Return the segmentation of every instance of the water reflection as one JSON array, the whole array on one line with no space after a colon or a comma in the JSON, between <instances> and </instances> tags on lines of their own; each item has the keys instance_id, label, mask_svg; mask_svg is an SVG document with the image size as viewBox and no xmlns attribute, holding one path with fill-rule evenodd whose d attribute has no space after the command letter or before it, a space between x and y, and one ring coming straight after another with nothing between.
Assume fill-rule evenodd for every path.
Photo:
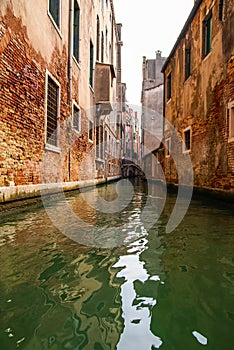
<instances>
[{"instance_id":1,"label":"water reflection","mask_svg":"<svg viewBox=\"0 0 234 350\"><path fill-rule=\"evenodd\" d=\"M155 297L143 295L144 296L137 295L135 283L139 282L143 284L148 281L156 282L154 281L160 281L159 276L150 276L144 267L144 263L140 261L139 254L121 256L118 262L112 267L118 267L122 269L116 276L120 278L124 278L125 281L121 287L122 307L124 322L124 330L121 335L120 340L117 346L117 350L126 349L152 349L152 346L159 348L162 343L161 339L153 334L150 329L151 317L151 312L152 308L157 302ZM146 248L147 240L143 239L132 246L135 252L136 246L141 251Z\"/></svg>"},{"instance_id":2,"label":"water reflection","mask_svg":"<svg viewBox=\"0 0 234 350\"><path fill-rule=\"evenodd\" d=\"M150 183L147 187L148 193L144 192L137 192L132 183L126 179L122 179L116 183L87 191L83 189L79 196L67 199L63 192L52 198L43 196L43 204L49 217L55 226L65 235L79 244L109 249L123 245L129 238L129 229L131 225L130 220L132 211L135 207L140 209L140 213L141 221L146 229L150 228L158 219L164 206L165 198L165 185L154 186Z\"/></svg>"},{"instance_id":3,"label":"water reflection","mask_svg":"<svg viewBox=\"0 0 234 350\"><path fill-rule=\"evenodd\" d=\"M112 225L124 225L122 233L123 245L110 249L97 248L78 244L60 233L52 224L44 209L40 207L26 211L12 211L9 216L3 216L0 228L0 262L1 266L0 283L0 349L9 350L18 349L34 350L86 349L148 350L155 349L174 350L183 349L196 350L202 347L212 350L232 350L234 341L233 333L234 319L233 299L234 291L234 219L231 211L227 208L199 201L193 201L189 211L181 225L171 234L165 234L165 228L175 201L175 196L169 196L163 214L150 230L146 230L142 222L141 211L145 204L145 197L147 193L142 187L135 186L132 202L118 215L111 213L104 215L82 204L84 199L77 195L68 196L69 205L92 222L105 229ZM115 195L114 187L98 189L102 196L110 201ZM159 190L155 188L155 193L150 193L152 197L158 197ZM95 203L95 191L91 195ZM146 219L150 220L151 212Z\"/></svg>"}]
</instances>

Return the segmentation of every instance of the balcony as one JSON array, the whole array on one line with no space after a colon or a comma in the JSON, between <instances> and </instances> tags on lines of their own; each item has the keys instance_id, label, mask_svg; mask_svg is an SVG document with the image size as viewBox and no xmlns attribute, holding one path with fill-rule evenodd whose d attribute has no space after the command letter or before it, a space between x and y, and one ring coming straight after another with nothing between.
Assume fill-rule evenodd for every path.
<instances>
[{"instance_id":1,"label":"balcony","mask_svg":"<svg viewBox=\"0 0 234 350\"><path fill-rule=\"evenodd\" d=\"M104 63L96 62L95 75L95 100L97 108L97 115L99 116L104 115L108 115L113 109L112 110L113 96L113 79L116 77L113 65Z\"/></svg>"}]
</instances>

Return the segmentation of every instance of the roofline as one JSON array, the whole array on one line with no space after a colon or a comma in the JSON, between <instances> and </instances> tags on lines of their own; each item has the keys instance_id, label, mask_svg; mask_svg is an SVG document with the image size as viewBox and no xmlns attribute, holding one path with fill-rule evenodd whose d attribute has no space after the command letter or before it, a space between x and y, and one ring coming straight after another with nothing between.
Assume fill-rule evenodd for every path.
<instances>
[{"instance_id":1,"label":"roofline","mask_svg":"<svg viewBox=\"0 0 234 350\"><path fill-rule=\"evenodd\" d=\"M203 0L197 0L194 5L185 23L183 28L178 37L172 49L163 66L161 72L164 73L166 69L169 62L173 56L181 40L185 35L191 23L197 12L197 11L201 4Z\"/></svg>"},{"instance_id":2,"label":"roofline","mask_svg":"<svg viewBox=\"0 0 234 350\"><path fill-rule=\"evenodd\" d=\"M114 5L113 0L110 0L111 9L112 13L112 17L114 26L115 36L116 34L117 43L119 42L119 38L117 29L117 25L121 25L122 27L122 23L120 23L118 22L117 24L116 19Z\"/></svg>"}]
</instances>

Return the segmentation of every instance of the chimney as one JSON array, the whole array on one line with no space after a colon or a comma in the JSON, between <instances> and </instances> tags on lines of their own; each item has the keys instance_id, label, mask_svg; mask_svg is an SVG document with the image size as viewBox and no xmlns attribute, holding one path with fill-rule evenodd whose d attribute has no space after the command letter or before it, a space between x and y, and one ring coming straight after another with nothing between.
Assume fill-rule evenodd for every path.
<instances>
[{"instance_id":1,"label":"chimney","mask_svg":"<svg viewBox=\"0 0 234 350\"><path fill-rule=\"evenodd\" d=\"M159 50L157 50L156 53L156 59L160 59L161 57L161 53L163 53Z\"/></svg>"}]
</instances>

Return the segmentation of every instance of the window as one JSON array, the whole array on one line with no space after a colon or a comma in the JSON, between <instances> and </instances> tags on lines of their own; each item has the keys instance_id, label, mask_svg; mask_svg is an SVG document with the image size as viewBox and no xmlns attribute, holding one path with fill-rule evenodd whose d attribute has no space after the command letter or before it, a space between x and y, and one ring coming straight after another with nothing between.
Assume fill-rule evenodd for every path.
<instances>
[{"instance_id":1,"label":"window","mask_svg":"<svg viewBox=\"0 0 234 350\"><path fill-rule=\"evenodd\" d=\"M100 131L100 126L96 126L96 157L99 158L100 156L100 145L99 147L100 137L99 133Z\"/></svg>"},{"instance_id":2,"label":"window","mask_svg":"<svg viewBox=\"0 0 234 350\"><path fill-rule=\"evenodd\" d=\"M57 83L48 75L47 84L47 104L46 115L47 119L46 138L46 143L47 143L54 146L58 146L58 128L59 106L59 87Z\"/></svg>"},{"instance_id":3,"label":"window","mask_svg":"<svg viewBox=\"0 0 234 350\"><path fill-rule=\"evenodd\" d=\"M183 152L185 153L191 150L191 127L186 128L183 132L183 137L184 135L183 139L184 143L183 141Z\"/></svg>"},{"instance_id":4,"label":"window","mask_svg":"<svg viewBox=\"0 0 234 350\"><path fill-rule=\"evenodd\" d=\"M104 35L102 31L101 40L101 61L103 64L104 60Z\"/></svg>"},{"instance_id":5,"label":"window","mask_svg":"<svg viewBox=\"0 0 234 350\"><path fill-rule=\"evenodd\" d=\"M105 37L105 41L106 53L107 55L108 45L108 31L106 27L106 31L105 34L106 32Z\"/></svg>"},{"instance_id":6,"label":"window","mask_svg":"<svg viewBox=\"0 0 234 350\"><path fill-rule=\"evenodd\" d=\"M100 138L100 147L99 145L100 149L100 158L102 158L103 160L104 156L103 137L103 126L101 125L99 126Z\"/></svg>"},{"instance_id":7,"label":"window","mask_svg":"<svg viewBox=\"0 0 234 350\"><path fill-rule=\"evenodd\" d=\"M211 50L212 46L212 12L210 12L203 22L203 41L203 45L202 52L203 58L208 55Z\"/></svg>"},{"instance_id":8,"label":"window","mask_svg":"<svg viewBox=\"0 0 234 350\"><path fill-rule=\"evenodd\" d=\"M105 157L105 153L109 150L107 150L108 146L107 139L107 132L105 129L104 134L104 138L103 153L104 157Z\"/></svg>"},{"instance_id":9,"label":"window","mask_svg":"<svg viewBox=\"0 0 234 350\"><path fill-rule=\"evenodd\" d=\"M222 21L223 19L223 8L224 2L225 1L221 0L219 2L219 20Z\"/></svg>"},{"instance_id":10,"label":"window","mask_svg":"<svg viewBox=\"0 0 234 350\"><path fill-rule=\"evenodd\" d=\"M99 62L100 46L100 23L99 16L97 16L97 21L96 36L96 58Z\"/></svg>"},{"instance_id":11,"label":"window","mask_svg":"<svg viewBox=\"0 0 234 350\"><path fill-rule=\"evenodd\" d=\"M171 72L167 77L167 100L170 100L171 98L171 93L172 85L171 78L172 80L171 74Z\"/></svg>"},{"instance_id":12,"label":"window","mask_svg":"<svg viewBox=\"0 0 234 350\"><path fill-rule=\"evenodd\" d=\"M49 12L54 22L59 29L60 29L60 0L49 0Z\"/></svg>"},{"instance_id":13,"label":"window","mask_svg":"<svg viewBox=\"0 0 234 350\"><path fill-rule=\"evenodd\" d=\"M73 55L77 61L78 63L79 59L79 40L80 40L79 36L80 18L80 10L77 1L78 0L74 0L74 10L73 27Z\"/></svg>"},{"instance_id":14,"label":"window","mask_svg":"<svg viewBox=\"0 0 234 350\"><path fill-rule=\"evenodd\" d=\"M191 48L189 47L188 46L185 50L185 79L187 79L191 74Z\"/></svg>"},{"instance_id":15,"label":"window","mask_svg":"<svg viewBox=\"0 0 234 350\"><path fill-rule=\"evenodd\" d=\"M89 83L92 88L93 86L93 45L91 41L90 42L90 68L89 79Z\"/></svg>"},{"instance_id":16,"label":"window","mask_svg":"<svg viewBox=\"0 0 234 350\"><path fill-rule=\"evenodd\" d=\"M227 115L227 119L228 135L228 140L229 142L233 142L234 140L234 101L232 101L232 102L228 104Z\"/></svg>"},{"instance_id":17,"label":"window","mask_svg":"<svg viewBox=\"0 0 234 350\"><path fill-rule=\"evenodd\" d=\"M170 157L171 151L171 138L167 138L165 141L166 150L165 151L165 155L166 157Z\"/></svg>"},{"instance_id":18,"label":"window","mask_svg":"<svg viewBox=\"0 0 234 350\"><path fill-rule=\"evenodd\" d=\"M111 62L112 64L113 59L112 58L113 54L112 56L112 47L110 42L109 44L109 62ZM110 86L113 86L113 78L111 81L112 85Z\"/></svg>"},{"instance_id":19,"label":"window","mask_svg":"<svg viewBox=\"0 0 234 350\"><path fill-rule=\"evenodd\" d=\"M89 135L88 133L89 137L88 135L89 139L90 140L92 141L93 139L93 122L89 120Z\"/></svg>"},{"instance_id":20,"label":"window","mask_svg":"<svg viewBox=\"0 0 234 350\"><path fill-rule=\"evenodd\" d=\"M80 110L73 102L73 129L77 131L80 131Z\"/></svg>"}]
</instances>

